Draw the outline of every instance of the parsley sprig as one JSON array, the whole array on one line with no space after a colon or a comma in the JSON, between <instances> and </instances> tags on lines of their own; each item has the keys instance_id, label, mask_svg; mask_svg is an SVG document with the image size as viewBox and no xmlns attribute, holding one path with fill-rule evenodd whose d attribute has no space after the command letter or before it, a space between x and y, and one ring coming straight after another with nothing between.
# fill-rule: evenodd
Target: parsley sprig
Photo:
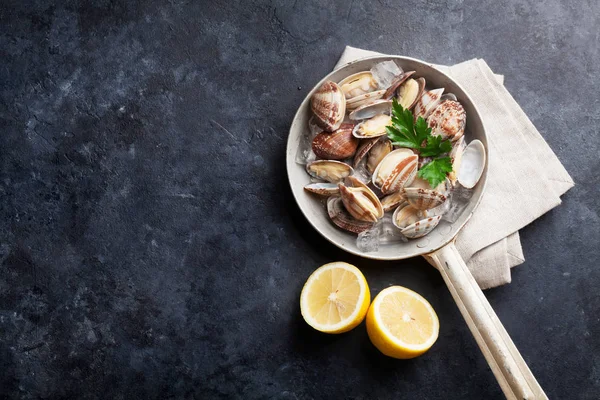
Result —
<instances>
[{"instance_id":1,"label":"parsley sprig","mask_svg":"<svg viewBox=\"0 0 600 400\"><path fill-rule=\"evenodd\" d=\"M450 140L442 140L442 136L433 136L424 118L418 117L415 123L412 111L403 108L394 98L392 106L392 125L386 127L387 134L393 145L414 149L419 153L421 157L433 157L434 159L422 167L418 172L418 176L428 181L431 187L435 188L444 181L448 173L452 171L452 160L446 155L451 151L452 147Z\"/></svg>"}]
</instances>

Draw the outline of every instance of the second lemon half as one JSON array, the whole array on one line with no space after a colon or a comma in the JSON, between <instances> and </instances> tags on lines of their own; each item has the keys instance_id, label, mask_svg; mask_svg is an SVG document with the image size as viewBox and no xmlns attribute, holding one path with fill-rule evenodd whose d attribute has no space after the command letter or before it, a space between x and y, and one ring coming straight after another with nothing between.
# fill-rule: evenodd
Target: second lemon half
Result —
<instances>
[{"instance_id":1,"label":"second lemon half","mask_svg":"<svg viewBox=\"0 0 600 400\"><path fill-rule=\"evenodd\" d=\"M391 357L402 359L414 358L426 352L436 341L439 333L439 320L431 305L421 296L412 290L399 286L392 286L381 291L373 301L368 312L366 324L368 335L374 345L384 354Z\"/></svg>"}]
</instances>

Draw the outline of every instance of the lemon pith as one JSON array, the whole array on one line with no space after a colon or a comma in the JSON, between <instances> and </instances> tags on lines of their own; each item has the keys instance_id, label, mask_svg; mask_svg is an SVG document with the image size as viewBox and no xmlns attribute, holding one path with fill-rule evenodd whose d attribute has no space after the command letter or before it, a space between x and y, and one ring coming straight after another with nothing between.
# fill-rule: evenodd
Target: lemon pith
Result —
<instances>
[{"instance_id":1,"label":"lemon pith","mask_svg":"<svg viewBox=\"0 0 600 400\"><path fill-rule=\"evenodd\" d=\"M315 329L327 333L341 333L352 329L361 323L368 310L370 302L370 292L365 278L358 268L350 264L342 262L333 262L322 266L313 272L303 287L300 302L302 315L306 322Z\"/></svg>"}]
</instances>

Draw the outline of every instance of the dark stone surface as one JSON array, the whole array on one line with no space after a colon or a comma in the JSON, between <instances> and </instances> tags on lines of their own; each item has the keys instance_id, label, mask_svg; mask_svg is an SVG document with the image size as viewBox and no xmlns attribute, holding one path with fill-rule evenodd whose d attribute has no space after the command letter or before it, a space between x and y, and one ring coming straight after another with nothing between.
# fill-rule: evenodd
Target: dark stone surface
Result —
<instances>
[{"instance_id":1,"label":"dark stone surface","mask_svg":"<svg viewBox=\"0 0 600 400\"><path fill-rule=\"evenodd\" d=\"M8 398L281 398L430 399L502 398L499 388L437 272L420 258L387 264L352 258L328 244L309 226L294 203L286 181L284 155L287 130L297 106L314 83L331 69L346 44L449 64L476 57L485 58L495 72L506 75L506 84L578 183L558 207L521 232L527 262L513 271L513 284L485 292L550 399L597 399L600 392L600 252L599 152L600 10L597 1L425 1L333 2L326 6L313 1L217 2L168 1L124 2L100 0L91 2L4 1L0 7L1 94L0 113L0 396ZM305 279L318 265L334 260L347 260L362 268L374 294L391 284L401 284L422 293L435 307L442 323L439 340L429 353L410 362L381 357L369 342L363 325L344 336L325 336L308 329L299 314L298 296Z\"/></svg>"}]
</instances>

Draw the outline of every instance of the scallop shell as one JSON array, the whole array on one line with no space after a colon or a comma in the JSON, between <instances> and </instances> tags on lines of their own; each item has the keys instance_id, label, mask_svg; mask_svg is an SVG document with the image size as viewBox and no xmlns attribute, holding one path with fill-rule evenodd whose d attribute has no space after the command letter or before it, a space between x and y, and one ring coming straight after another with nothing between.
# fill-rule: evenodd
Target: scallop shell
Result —
<instances>
[{"instance_id":1,"label":"scallop shell","mask_svg":"<svg viewBox=\"0 0 600 400\"><path fill-rule=\"evenodd\" d=\"M369 138L378 137L386 135L386 126L391 125L391 116L384 114L380 114L368 119L363 121L355 126L353 131L353 135L358 138Z\"/></svg>"},{"instance_id":2,"label":"scallop shell","mask_svg":"<svg viewBox=\"0 0 600 400\"><path fill-rule=\"evenodd\" d=\"M427 91L422 94L417 102L414 107L414 115L415 121L419 116L426 119L433 110L437 107L440 102L440 99L444 91L443 88L436 89Z\"/></svg>"},{"instance_id":3,"label":"scallop shell","mask_svg":"<svg viewBox=\"0 0 600 400\"><path fill-rule=\"evenodd\" d=\"M377 196L366 185L356 178L350 176L345 179L345 184L340 183L339 186L341 199L347 211L355 218L361 221L370 222L375 222L383 216L384 212L381 204Z\"/></svg>"},{"instance_id":4,"label":"scallop shell","mask_svg":"<svg viewBox=\"0 0 600 400\"><path fill-rule=\"evenodd\" d=\"M304 189L309 192L324 196L332 196L339 195L339 188L337 184L333 183L327 183L320 182L316 183L312 183L305 186Z\"/></svg>"},{"instance_id":5,"label":"scallop shell","mask_svg":"<svg viewBox=\"0 0 600 400\"><path fill-rule=\"evenodd\" d=\"M353 156L357 149L359 141L352 133L354 126L353 124L342 124L337 130L331 133L322 132L316 135L312 142L312 149L316 156L323 159L338 160L342 160Z\"/></svg>"},{"instance_id":6,"label":"scallop shell","mask_svg":"<svg viewBox=\"0 0 600 400\"><path fill-rule=\"evenodd\" d=\"M428 189L412 187L407 187L402 189L402 193L410 205L419 210L426 210L431 209L437 207L446 201L446 196L438 191L432 189Z\"/></svg>"},{"instance_id":7,"label":"scallop shell","mask_svg":"<svg viewBox=\"0 0 600 400\"><path fill-rule=\"evenodd\" d=\"M346 177L352 174L353 170L349 165L338 161L330 160L318 160L309 163L306 165L306 169L309 174L314 177L320 179L330 182L335 183L342 181Z\"/></svg>"},{"instance_id":8,"label":"scallop shell","mask_svg":"<svg viewBox=\"0 0 600 400\"><path fill-rule=\"evenodd\" d=\"M357 96L353 98L346 101L346 110L353 110L359 107L372 102L376 100L382 99L383 95L384 95L386 90L386 89L375 91L374 92L366 93L363 95Z\"/></svg>"},{"instance_id":9,"label":"scallop shell","mask_svg":"<svg viewBox=\"0 0 600 400\"><path fill-rule=\"evenodd\" d=\"M371 72L369 71L354 73L341 81L338 84L345 96L346 100L348 100L377 90L378 85Z\"/></svg>"},{"instance_id":10,"label":"scallop shell","mask_svg":"<svg viewBox=\"0 0 600 400\"><path fill-rule=\"evenodd\" d=\"M346 100L343 93L338 85L331 81L327 81L316 90L311 99L311 109L315 117L315 123L326 131L332 132L339 128L343 121L345 116Z\"/></svg>"},{"instance_id":11,"label":"scallop shell","mask_svg":"<svg viewBox=\"0 0 600 400\"><path fill-rule=\"evenodd\" d=\"M390 194L397 191L410 184L414 179L417 173L418 155L414 154L410 149L401 148L393 151L384 157L375 170L372 177L372 181L375 186L381 189L383 194Z\"/></svg>"},{"instance_id":12,"label":"scallop shell","mask_svg":"<svg viewBox=\"0 0 600 400\"><path fill-rule=\"evenodd\" d=\"M439 104L427 119L428 126L433 129L431 133L434 136L440 136L444 139L448 139L455 141L459 139L463 136L466 124L466 113L463 107L459 102L451 100L445 100Z\"/></svg>"},{"instance_id":13,"label":"scallop shell","mask_svg":"<svg viewBox=\"0 0 600 400\"><path fill-rule=\"evenodd\" d=\"M388 100L376 100L369 103L363 105L357 108L348 115L351 120L359 120L368 119L373 117L379 114L390 114L392 105L392 102Z\"/></svg>"},{"instance_id":14,"label":"scallop shell","mask_svg":"<svg viewBox=\"0 0 600 400\"><path fill-rule=\"evenodd\" d=\"M357 234L372 228L374 223L356 220L346 210L340 197L330 197L327 202L327 211L330 218L335 225L347 231L352 232Z\"/></svg>"}]
</instances>

